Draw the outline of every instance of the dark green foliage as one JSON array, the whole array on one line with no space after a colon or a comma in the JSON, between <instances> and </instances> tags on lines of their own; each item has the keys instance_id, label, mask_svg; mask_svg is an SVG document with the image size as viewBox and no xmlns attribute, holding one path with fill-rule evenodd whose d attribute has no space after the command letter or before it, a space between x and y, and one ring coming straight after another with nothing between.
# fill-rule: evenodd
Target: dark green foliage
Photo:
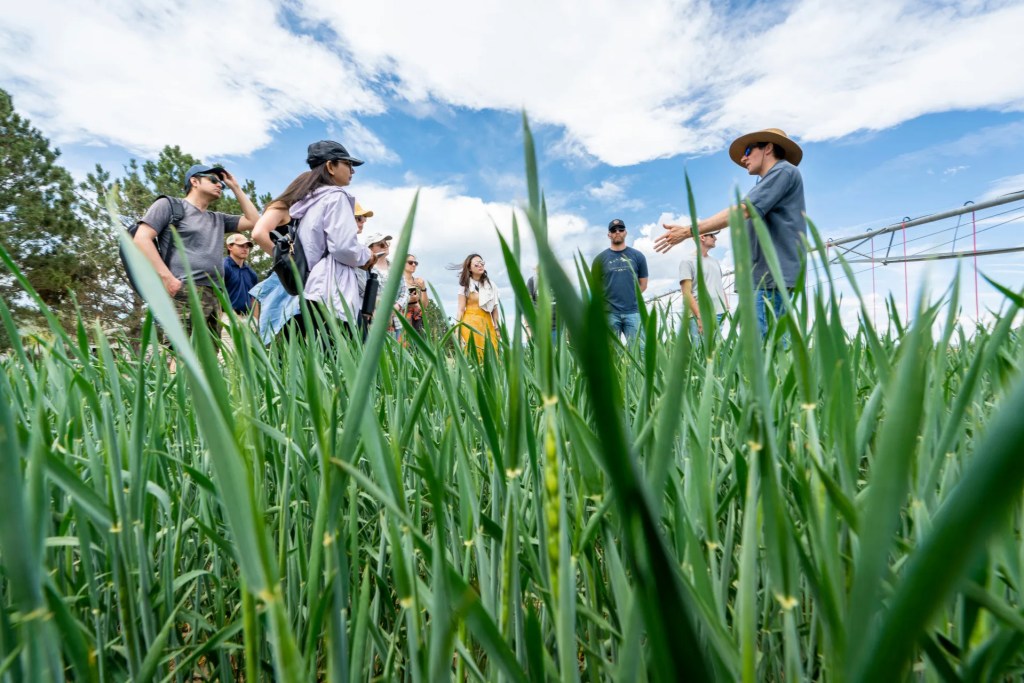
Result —
<instances>
[{"instance_id":1,"label":"dark green foliage","mask_svg":"<svg viewBox=\"0 0 1024 683\"><path fill-rule=\"evenodd\" d=\"M12 99L7 92L0 90L0 242L15 260L45 304L69 322L75 315L68 291L95 277L102 265L81 255L88 252L90 240L87 228L77 219L73 178L57 162L59 150L51 148L49 141L25 119L14 111ZM36 329L41 321L36 308L21 292L9 273L0 271L0 295L8 305L16 322L29 330Z\"/></svg>"}]
</instances>

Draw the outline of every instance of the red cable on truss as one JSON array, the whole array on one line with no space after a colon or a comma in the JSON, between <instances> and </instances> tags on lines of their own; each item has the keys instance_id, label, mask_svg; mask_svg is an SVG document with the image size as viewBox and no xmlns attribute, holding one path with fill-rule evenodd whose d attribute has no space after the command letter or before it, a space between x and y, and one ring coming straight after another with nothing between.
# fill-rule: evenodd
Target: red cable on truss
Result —
<instances>
[{"instance_id":1,"label":"red cable on truss","mask_svg":"<svg viewBox=\"0 0 1024 683\"><path fill-rule=\"evenodd\" d=\"M977 258L977 241L976 237L977 233L976 220L976 212L972 210L973 249L975 253L973 259L974 264L975 288L976 310L976 322L980 321L979 288ZM969 202L968 203L973 204L973 202Z\"/></svg>"},{"instance_id":2,"label":"red cable on truss","mask_svg":"<svg viewBox=\"0 0 1024 683\"><path fill-rule=\"evenodd\" d=\"M871 257L872 289L873 317L872 322L877 325L877 298L876 293L875 270L876 265L875 263L874 236L870 237L871 251Z\"/></svg>"},{"instance_id":3,"label":"red cable on truss","mask_svg":"<svg viewBox=\"0 0 1024 683\"><path fill-rule=\"evenodd\" d=\"M911 219L908 217L904 217L902 224L903 245L904 257L904 272L905 294L905 313L907 321L909 321L909 294L908 273L906 243L906 222Z\"/></svg>"}]
</instances>

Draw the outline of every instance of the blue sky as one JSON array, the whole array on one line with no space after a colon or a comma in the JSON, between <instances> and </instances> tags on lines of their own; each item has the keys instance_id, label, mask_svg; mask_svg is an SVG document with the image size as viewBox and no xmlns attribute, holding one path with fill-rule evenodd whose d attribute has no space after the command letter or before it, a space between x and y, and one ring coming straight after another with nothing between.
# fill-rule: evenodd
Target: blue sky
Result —
<instances>
[{"instance_id":1,"label":"blue sky","mask_svg":"<svg viewBox=\"0 0 1024 683\"><path fill-rule=\"evenodd\" d=\"M304 168L305 145L320 138L338 139L369 163L358 169L351 190L375 215L369 226L394 233L402 224L414 190L421 187L421 204L412 244L425 275L452 306L455 279L443 266L478 250L500 283L506 283L493 224L506 231L525 194L520 116L524 108L532 118L557 251L568 260L577 249L590 258L607 244L606 224L617 216L628 224L631 242L649 256L652 294L672 290L683 246L662 257L649 248L663 221L686 217L684 170L693 182L699 215L710 215L754 181L724 153L736 134L780 126L801 143L808 212L826 237L839 237L1024 187L1024 79L1015 77L1024 8L1020 2L865 1L850 9L837 3L583 2L460 3L343 5L333 0L226 0L216 3L103 0L76 6L44 0L8 8L0 19L0 85L14 95L16 108L62 148L64 164L81 176L97 162L115 170L130 157L151 158L166 144L177 144L206 160L222 162L273 194ZM908 267L911 293L926 285L938 292L954 277L956 262ZM981 269L1015 289L1024 286L1024 264L1017 254L979 260ZM1022 219L984 233L978 246L1019 246ZM904 290L902 266L876 269L876 297ZM946 224L911 232L915 247L943 241L925 234ZM982 304L998 305L998 296L986 288ZM716 255L731 263L728 239Z\"/></svg>"}]
</instances>

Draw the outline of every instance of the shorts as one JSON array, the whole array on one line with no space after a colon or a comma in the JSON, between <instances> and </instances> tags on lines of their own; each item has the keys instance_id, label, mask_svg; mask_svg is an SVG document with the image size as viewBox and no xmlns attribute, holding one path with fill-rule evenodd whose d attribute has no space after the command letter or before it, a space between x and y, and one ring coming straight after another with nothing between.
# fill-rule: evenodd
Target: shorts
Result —
<instances>
[{"instance_id":1,"label":"shorts","mask_svg":"<svg viewBox=\"0 0 1024 683\"><path fill-rule=\"evenodd\" d=\"M217 340L220 335L220 327L221 305L213 288L209 286L197 286L200 302L200 314L207 327ZM187 335L191 335L193 330L193 313L190 307L187 284L185 284L173 298L179 318L184 322Z\"/></svg>"}]
</instances>

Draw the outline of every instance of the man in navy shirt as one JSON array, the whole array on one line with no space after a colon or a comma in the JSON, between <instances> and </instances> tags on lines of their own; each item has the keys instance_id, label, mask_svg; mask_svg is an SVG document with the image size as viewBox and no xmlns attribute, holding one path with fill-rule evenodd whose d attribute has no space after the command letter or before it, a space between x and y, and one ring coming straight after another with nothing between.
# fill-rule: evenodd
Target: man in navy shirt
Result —
<instances>
[{"instance_id":1,"label":"man in navy shirt","mask_svg":"<svg viewBox=\"0 0 1024 683\"><path fill-rule=\"evenodd\" d=\"M245 317L252 308L253 298L248 292L258 281L257 273L246 263L252 248L253 244L246 236L239 233L232 233L226 240L228 255L224 260L224 278L225 286L235 313Z\"/></svg>"},{"instance_id":2,"label":"man in navy shirt","mask_svg":"<svg viewBox=\"0 0 1024 683\"><path fill-rule=\"evenodd\" d=\"M746 196L766 225L781 267L783 282L776 282L771 274L761 245L754 230L752 221L748 221L748 233L751 241L757 317L762 338L767 334L769 306L777 318L785 312L780 289L791 290L804 266L806 254L805 236L806 228L804 191L801 174L796 168L802 159L802 149L780 129L767 129L740 136L730 145L729 153L732 160L747 170L748 174L759 176L758 182ZM679 242L693 236L689 226L663 224L666 231L655 242L655 250L663 254ZM728 227L730 207L698 223L697 228L701 235L718 232Z\"/></svg>"},{"instance_id":3,"label":"man in navy shirt","mask_svg":"<svg viewBox=\"0 0 1024 683\"><path fill-rule=\"evenodd\" d=\"M592 269L601 264L602 268L604 290L608 311L608 320L615 336L624 335L628 345L637 337L640 325L639 307L636 292L637 284L641 292L646 290L648 279L648 270L645 256L639 251L625 245L626 227L621 219L613 219L608 227L609 248L598 254L592 265ZM641 349L644 341L641 336Z\"/></svg>"}]
</instances>

